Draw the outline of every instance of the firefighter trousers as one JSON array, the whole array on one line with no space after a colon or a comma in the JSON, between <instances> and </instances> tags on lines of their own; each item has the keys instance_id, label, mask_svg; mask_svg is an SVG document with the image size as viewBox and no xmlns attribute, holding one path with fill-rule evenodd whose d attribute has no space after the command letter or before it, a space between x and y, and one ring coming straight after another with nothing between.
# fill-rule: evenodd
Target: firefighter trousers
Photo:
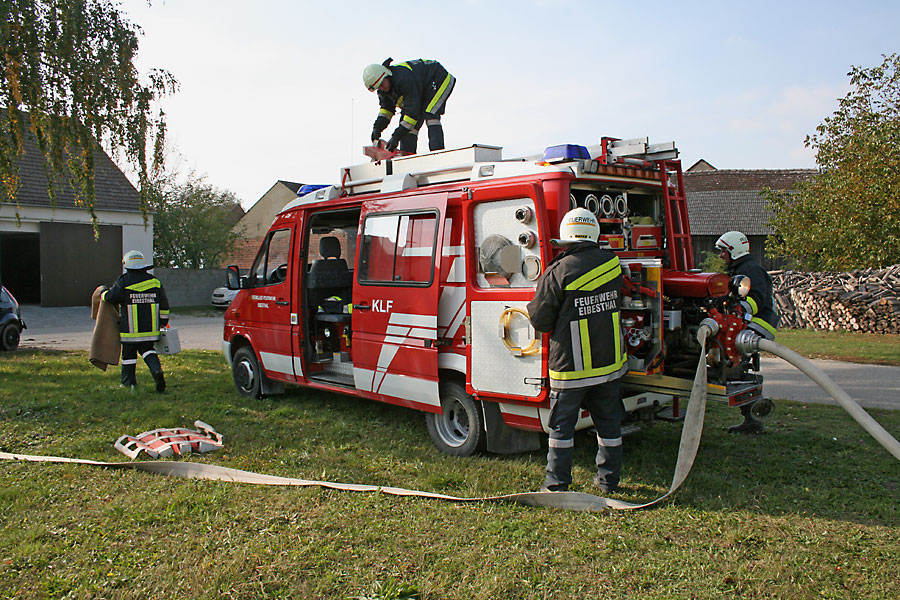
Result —
<instances>
[{"instance_id":1,"label":"firefighter trousers","mask_svg":"<svg viewBox=\"0 0 900 600\"><path fill-rule=\"evenodd\" d=\"M439 115L429 114L425 114L425 122L428 131L429 147L429 151L441 150L445 148L443 130ZM406 134L399 142L398 149L403 152L416 153L418 144L418 130L414 130Z\"/></svg>"},{"instance_id":2,"label":"firefighter trousers","mask_svg":"<svg viewBox=\"0 0 900 600\"><path fill-rule=\"evenodd\" d=\"M552 490L565 490L572 482L571 474L575 428L583 406L589 411L597 433L598 451L596 456L597 472L596 482L609 491L616 488L619 482L623 454L622 449L621 425L625 412L621 398L622 386L621 379L589 387L560 390L552 390L550 394L549 436L545 486Z\"/></svg>"},{"instance_id":3,"label":"firefighter trousers","mask_svg":"<svg viewBox=\"0 0 900 600\"><path fill-rule=\"evenodd\" d=\"M121 370L122 380L122 385L129 387L136 385L136 366L138 353L140 354L152 374L162 373L162 369L160 361L156 351L154 348L155 344L152 340L143 342L130 343L122 342L122 366Z\"/></svg>"}]
</instances>

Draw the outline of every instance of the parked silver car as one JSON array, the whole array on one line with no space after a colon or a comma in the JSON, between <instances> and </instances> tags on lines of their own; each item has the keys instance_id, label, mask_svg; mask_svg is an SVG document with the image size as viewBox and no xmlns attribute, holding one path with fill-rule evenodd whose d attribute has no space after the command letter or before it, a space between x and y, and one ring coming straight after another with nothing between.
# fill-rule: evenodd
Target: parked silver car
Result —
<instances>
[{"instance_id":1,"label":"parked silver car","mask_svg":"<svg viewBox=\"0 0 900 600\"><path fill-rule=\"evenodd\" d=\"M221 308L227 308L237 294L239 290L231 290L226 287L219 287L214 290L211 297L211 305Z\"/></svg>"}]
</instances>

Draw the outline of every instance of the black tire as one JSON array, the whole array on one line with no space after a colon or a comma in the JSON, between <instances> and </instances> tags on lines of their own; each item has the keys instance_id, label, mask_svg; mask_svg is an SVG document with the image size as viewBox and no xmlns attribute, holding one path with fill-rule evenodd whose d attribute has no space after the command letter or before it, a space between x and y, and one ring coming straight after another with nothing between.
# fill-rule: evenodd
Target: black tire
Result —
<instances>
[{"instance_id":1,"label":"black tire","mask_svg":"<svg viewBox=\"0 0 900 600\"><path fill-rule=\"evenodd\" d=\"M0 348L6 351L13 351L17 349L20 341L20 334L21 330L18 324L11 322L4 327L0 333Z\"/></svg>"},{"instance_id":2,"label":"black tire","mask_svg":"<svg viewBox=\"0 0 900 600\"><path fill-rule=\"evenodd\" d=\"M444 453L456 456L468 456L483 448L485 441L485 435L483 417L479 403L466 393L463 386L452 382L440 383L440 396L443 410L442 414L426 413L426 427L435 446Z\"/></svg>"},{"instance_id":3,"label":"black tire","mask_svg":"<svg viewBox=\"0 0 900 600\"><path fill-rule=\"evenodd\" d=\"M766 397L764 397L754 402L750 406L750 414L758 420L764 420L770 416L774 411L775 405L773 401Z\"/></svg>"},{"instance_id":4,"label":"black tire","mask_svg":"<svg viewBox=\"0 0 900 600\"><path fill-rule=\"evenodd\" d=\"M263 375L257 359L251 347L245 345L236 352L232 361L232 373L235 386L239 394L245 397L258 398L262 397L262 379Z\"/></svg>"}]
</instances>

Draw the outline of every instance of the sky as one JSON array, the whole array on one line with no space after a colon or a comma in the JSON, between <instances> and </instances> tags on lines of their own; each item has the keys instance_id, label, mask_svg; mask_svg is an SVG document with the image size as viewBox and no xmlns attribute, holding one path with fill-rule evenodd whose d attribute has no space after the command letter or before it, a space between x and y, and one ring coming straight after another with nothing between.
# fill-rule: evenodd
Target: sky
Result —
<instances>
[{"instance_id":1,"label":"sky","mask_svg":"<svg viewBox=\"0 0 900 600\"><path fill-rule=\"evenodd\" d=\"M502 146L504 158L535 154L554 144L598 144L601 136L624 138L649 137L651 143L675 141L684 169L703 158L719 169L813 168L816 156L803 142L848 93L851 66L879 66L883 55L900 51L900 2L892 0L754 2L558 0L478 0L405 2L266 0L122 0L121 11L143 30L137 64L141 73L155 67L169 70L180 83L179 91L161 101L167 116L171 156L181 171L193 171L218 188L234 192L247 210L279 180L301 183L338 183L341 167L368 161L363 154L378 110L377 97L363 88L362 70L367 64L427 57L439 61L458 79L442 119L448 149L479 143ZM427 151L427 134L420 133L419 151ZM396 116L384 137L397 126Z\"/></svg>"}]
</instances>

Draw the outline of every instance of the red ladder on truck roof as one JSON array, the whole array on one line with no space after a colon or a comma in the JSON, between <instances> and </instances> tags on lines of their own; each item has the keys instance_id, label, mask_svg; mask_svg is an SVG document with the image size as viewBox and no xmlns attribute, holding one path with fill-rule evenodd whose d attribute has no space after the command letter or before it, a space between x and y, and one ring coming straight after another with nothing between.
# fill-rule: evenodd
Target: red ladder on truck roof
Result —
<instances>
[{"instance_id":1,"label":"red ladder on truck roof","mask_svg":"<svg viewBox=\"0 0 900 600\"><path fill-rule=\"evenodd\" d=\"M672 270L687 271L694 268L693 253L681 161L677 159L678 151L673 142L650 145L647 137L625 140L603 136L601 140L601 160L606 164L616 163L648 166L651 162L659 169L666 215L665 223L669 266Z\"/></svg>"},{"instance_id":2,"label":"red ladder on truck roof","mask_svg":"<svg viewBox=\"0 0 900 600\"><path fill-rule=\"evenodd\" d=\"M688 271L694 268L693 254L688 211L684 189L683 175L680 160L659 160L657 163L662 181L663 197L667 218L665 224L668 243L668 250L670 261L669 268L680 271Z\"/></svg>"}]
</instances>

